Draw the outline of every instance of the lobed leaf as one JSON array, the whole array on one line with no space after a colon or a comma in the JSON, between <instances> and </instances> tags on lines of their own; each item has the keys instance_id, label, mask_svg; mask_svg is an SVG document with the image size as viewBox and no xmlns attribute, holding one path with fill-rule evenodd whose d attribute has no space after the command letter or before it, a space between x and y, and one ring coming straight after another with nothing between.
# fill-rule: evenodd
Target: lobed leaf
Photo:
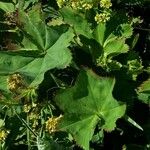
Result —
<instances>
[{"instance_id":1,"label":"lobed leaf","mask_svg":"<svg viewBox=\"0 0 150 150\"><path fill-rule=\"evenodd\" d=\"M60 36L60 37L53 46L48 49L46 54L42 57L28 57L17 55L17 53L14 55L10 54L12 55L2 52L0 52L0 75L7 75L12 74L17 72L18 73L22 74L23 76L27 76L30 80L30 86L36 86L41 83L44 78L44 73L49 70L55 68L63 68L67 67L70 63L72 58L70 50L67 48L70 44L70 42L73 38L74 34L72 29L70 29L65 33Z\"/></svg>"},{"instance_id":2,"label":"lobed leaf","mask_svg":"<svg viewBox=\"0 0 150 150\"><path fill-rule=\"evenodd\" d=\"M60 28L56 28L47 26L44 19L43 18L43 14L41 11L41 6L39 5L35 5L31 10L26 13L24 11L20 10L19 13L19 20L21 25L20 28L23 32L25 37L23 43L23 44L25 47L24 49L29 47L27 47L29 44L26 46L27 41L28 42L32 44L30 45L35 45L38 49L39 51L44 52L48 50L58 39L61 34L65 32L67 28L61 27L61 31ZM33 49L32 47L31 49Z\"/></svg>"},{"instance_id":3,"label":"lobed leaf","mask_svg":"<svg viewBox=\"0 0 150 150\"><path fill-rule=\"evenodd\" d=\"M79 35L83 35L87 37L88 38L92 38L92 31L90 27L90 25L85 18L76 11L71 9L72 8L65 7L60 11L64 20L64 22L68 24L74 28L76 34Z\"/></svg>"},{"instance_id":4,"label":"lobed leaf","mask_svg":"<svg viewBox=\"0 0 150 150\"><path fill-rule=\"evenodd\" d=\"M75 85L72 88L64 90L60 90L56 96L55 99L56 103L59 107L64 113L64 116L62 120L59 125L59 129L63 131L65 131L71 133L78 145L82 147L87 150L89 149L89 142L91 139L93 135L96 126L99 121L101 124L101 128L108 131L113 131L116 126L115 121L116 123L116 120L124 115L126 107L124 104L121 104L114 99L112 95L113 87L114 89L115 79L113 78L103 78L98 76L88 69L87 71L81 71Z\"/></svg>"},{"instance_id":5,"label":"lobed leaf","mask_svg":"<svg viewBox=\"0 0 150 150\"><path fill-rule=\"evenodd\" d=\"M122 25L123 30L120 31L123 33L119 33L122 35L119 36L115 35L115 30L113 31L111 31L110 27L105 24L107 23L100 23L96 28L93 33L94 37L94 38L103 48L103 52L105 56L114 56L122 53L126 53L127 52L129 48L128 47L126 43L125 45L125 42L126 38L131 36L132 35L132 31L131 27L123 24Z\"/></svg>"},{"instance_id":6,"label":"lobed leaf","mask_svg":"<svg viewBox=\"0 0 150 150\"><path fill-rule=\"evenodd\" d=\"M15 5L14 7L13 3L4 2L0 2L0 9L1 9L6 12L8 13L9 12L14 12L15 10Z\"/></svg>"},{"instance_id":7,"label":"lobed leaf","mask_svg":"<svg viewBox=\"0 0 150 150\"><path fill-rule=\"evenodd\" d=\"M141 84L138 88L138 98L144 102L144 103L149 104L150 104L150 79L147 80Z\"/></svg>"}]
</instances>

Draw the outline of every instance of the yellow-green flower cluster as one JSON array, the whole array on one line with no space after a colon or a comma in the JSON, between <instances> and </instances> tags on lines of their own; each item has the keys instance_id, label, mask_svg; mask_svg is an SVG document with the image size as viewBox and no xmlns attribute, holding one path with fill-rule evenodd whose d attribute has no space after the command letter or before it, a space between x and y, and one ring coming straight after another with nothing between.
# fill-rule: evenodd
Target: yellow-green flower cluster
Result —
<instances>
[{"instance_id":1,"label":"yellow-green flower cluster","mask_svg":"<svg viewBox=\"0 0 150 150\"><path fill-rule=\"evenodd\" d=\"M0 141L5 141L5 140L7 137L9 133L9 131L7 130L1 129L0 132Z\"/></svg>"},{"instance_id":2,"label":"yellow-green flower cluster","mask_svg":"<svg viewBox=\"0 0 150 150\"><path fill-rule=\"evenodd\" d=\"M36 112L32 111L29 115L29 118L32 123L32 128L36 128L38 125L38 120L40 115Z\"/></svg>"},{"instance_id":3,"label":"yellow-green flower cluster","mask_svg":"<svg viewBox=\"0 0 150 150\"><path fill-rule=\"evenodd\" d=\"M108 9L112 6L112 4L110 0L101 0L100 3L100 7Z\"/></svg>"},{"instance_id":4,"label":"yellow-green flower cluster","mask_svg":"<svg viewBox=\"0 0 150 150\"><path fill-rule=\"evenodd\" d=\"M82 3L76 0L72 0L74 1L70 1L70 4L73 9L82 9L81 4Z\"/></svg>"},{"instance_id":5,"label":"yellow-green flower cluster","mask_svg":"<svg viewBox=\"0 0 150 150\"><path fill-rule=\"evenodd\" d=\"M36 108L37 106L37 104L32 102L32 104L27 103L29 104L24 104L23 109L25 113L31 112L29 111L33 108Z\"/></svg>"},{"instance_id":6,"label":"yellow-green flower cluster","mask_svg":"<svg viewBox=\"0 0 150 150\"><path fill-rule=\"evenodd\" d=\"M57 5L58 3L59 8L61 8L65 5L70 6L74 9L83 9L88 10L92 8L93 6L93 4L89 2L85 2L84 0L57 0Z\"/></svg>"},{"instance_id":7,"label":"yellow-green flower cluster","mask_svg":"<svg viewBox=\"0 0 150 150\"><path fill-rule=\"evenodd\" d=\"M137 72L143 69L142 62L143 61L135 59L133 60L129 60L127 63L129 71L133 72Z\"/></svg>"},{"instance_id":8,"label":"yellow-green flower cluster","mask_svg":"<svg viewBox=\"0 0 150 150\"><path fill-rule=\"evenodd\" d=\"M103 23L107 22L110 18L110 13L106 11L102 12L104 13L96 14L95 18L94 18L97 23Z\"/></svg>"},{"instance_id":9,"label":"yellow-green flower cluster","mask_svg":"<svg viewBox=\"0 0 150 150\"><path fill-rule=\"evenodd\" d=\"M14 74L10 76L7 80L9 90L14 91L21 87L23 83L23 80L20 74Z\"/></svg>"},{"instance_id":10,"label":"yellow-green flower cluster","mask_svg":"<svg viewBox=\"0 0 150 150\"><path fill-rule=\"evenodd\" d=\"M88 3L84 2L86 3L82 3L82 8L85 8L83 9L88 10L92 8L93 6L93 4L92 3Z\"/></svg>"},{"instance_id":11,"label":"yellow-green flower cluster","mask_svg":"<svg viewBox=\"0 0 150 150\"><path fill-rule=\"evenodd\" d=\"M85 2L81 0L80 1L78 0L71 0L70 3L72 8L75 9L83 9L88 10L92 8L93 6L93 4L91 3Z\"/></svg>"},{"instance_id":12,"label":"yellow-green flower cluster","mask_svg":"<svg viewBox=\"0 0 150 150\"><path fill-rule=\"evenodd\" d=\"M113 5L112 4L110 0L100 0L100 6L102 10L101 9L101 13L97 13L94 19L95 19L95 20L99 25L99 23L103 23L107 22L110 18L111 14L110 15L111 9L109 8Z\"/></svg>"},{"instance_id":13,"label":"yellow-green flower cluster","mask_svg":"<svg viewBox=\"0 0 150 150\"><path fill-rule=\"evenodd\" d=\"M130 60L127 62L128 68L128 73L132 75L132 79L135 80L136 80L136 79L139 73L140 74L142 72L143 68L142 61L137 59L133 59L135 60Z\"/></svg>"},{"instance_id":14,"label":"yellow-green flower cluster","mask_svg":"<svg viewBox=\"0 0 150 150\"><path fill-rule=\"evenodd\" d=\"M103 22L104 23L110 19L110 10L111 12L110 8L112 5L111 0L107 0L93 1L89 2L85 0L57 0L58 5L60 8L64 6L68 6L73 8L71 9L82 10L88 10L92 8L100 6L101 10L100 8L100 14L98 11L97 13L95 17L96 18L94 18L97 23ZM96 10L98 10L97 8Z\"/></svg>"},{"instance_id":15,"label":"yellow-green flower cluster","mask_svg":"<svg viewBox=\"0 0 150 150\"><path fill-rule=\"evenodd\" d=\"M50 133L56 132L57 130L57 126L59 122L62 117L62 115L58 116L60 117L53 117L49 118L46 122L46 131L48 131Z\"/></svg>"},{"instance_id":16,"label":"yellow-green flower cluster","mask_svg":"<svg viewBox=\"0 0 150 150\"><path fill-rule=\"evenodd\" d=\"M30 112L30 111L32 108L32 106L28 104L25 104L23 107L23 111L26 113Z\"/></svg>"}]
</instances>

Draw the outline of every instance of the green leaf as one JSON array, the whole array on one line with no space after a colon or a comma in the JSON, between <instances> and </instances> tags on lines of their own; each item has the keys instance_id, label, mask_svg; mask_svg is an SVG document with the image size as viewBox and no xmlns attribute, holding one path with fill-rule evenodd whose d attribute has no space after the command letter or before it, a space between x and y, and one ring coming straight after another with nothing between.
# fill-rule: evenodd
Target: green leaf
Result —
<instances>
[{"instance_id":1,"label":"green leaf","mask_svg":"<svg viewBox=\"0 0 150 150\"><path fill-rule=\"evenodd\" d=\"M94 37L98 43L102 46L103 46L105 39L105 38L106 24L104 23L99 23L97 27L96 28L93 33L94 35Z\"/></svg>"},{"instance_id":2,"label":"green leaf","mask_svg":"<svg viewBox=\"0 0 150 150\"><path fill-rule=\"evenodd\" d=\"M102 123L101 124L101 128L108 131L113 131L116 126L116 120L124 115L126 107L125 105L118 102L113 98L112 93L114 87L115 81L115 79L111 78L106 78L97 76L97 75L90 70L86 70L88 71L81 71L81 72L78 77L75 85L71 88L64 90L60 90L60 92L56 95L55 99L56 103L64 113L64 116L59 124L59 128L60 130L69 132L73 137L76 140L77 144L87 150L89 149L89 142L92 138L95 128L98 122Z\"/></svg>"},{"instance_id":3,"label":"green leaf","mask_svg":"<svg viewBox=\"0 0 150 150\"><path fill-rule=\"evenodd\" d=\"M22 68L26 65L31 63L34 59L35 58L29 57L25 57L17 55L11 55L4 52L0 52L0 74L10 74L21 68Z\"/></svg>"},{"instance_id":4,"label":"green leaf","mask_svg":"<svg viewBox=\"0 0 150 150\"><path fill-rule=\"evenodd\" d=\"M141 101L147 104L150 104L150 79L148 79L148 80L144 82L138 87L138 92L137 90L138 94L138 98L141 100L143 100Z\"/></svg>"},{"instance_id":5,"label":"green leaf","mask_svg":"<svg viewBox=\"0 0 150 150\"><path fill-rule=\"evenodd\" d=\"M83 35L87 37L88 38L92 38L92 32L89 24L85 18L81 15L77 11L67 7L65 7L60 11L64 20L64 22L70 25L74 28L76 34L79 35Z\"/></svg>"},{"instance_id":6,"label":"green leaf","mask_svg":"<svg viewBox=\"0 0 150 150\"><path fill-rule=\"evenodd\" d=\"M17 55L17 53L13 55L13 52L11 55L3 52L0 52L0 75L7 75L15 73L19 73L24 76L28 77L30 84L30 86L36 86L41 83L44 78L44 73L49 70L55 68L63 68L67 67L70 63L72 58L70 50L67 48L70 44L70 42L73 38L74 37L73 30L71 29L69 29L66 33L62 34L59 39L55 42L55 44L48 49L46 54L42 57L28 57Z\"/></svg>"},{"instance_id":7,"label":"green leaf","mask_svg":"<svg viewBox=\"0 0 150 150\"><path fill-rule=\"evenodd\" d=\"M126 39L130 37L132 34L132 30L133 30L130 24L124 23L120 23L120 21L117 25L116 22L115 17L111 19L110 22L106 23L99 23L93 32L93 37L99 44L99 55L95 60L97 66L100 66L106 70L109 71L118 69L118 70L122 67L121 63L117 68L115 67L111 67L114 66L114 61L112 61L113 57L114 57L120 54L127 53L129 49L129 47L126 43ZM94 53L94 50L90 53L92 53L92 57ZM116 65L118 63L119 65L119 62L116 61Z\"/></svg>"},{"instance_id":8,"label":"green leaf","mask_svg":"<svg viewBox=\"0 0 150 150\"><path fill-rule=\"evenodd\" d=\"M44 77L44 73L50 69L55 68L63 68L67 66L68 66L71 61L71 54L68 48L67 48L70 44L70 42L73 38L74 35L72 30L68 30L68 32L66 32L67 30L66 26L56 27L48 27L43 20L43 16L41 12L41 8L38 4L29 11L27 13L21 10L20 9L19 15L19 19L21 26L19 26L23 32L24 36L22 41L21 42L21 43L16 46L16 51L12 52L1 52L0 59L0 74L3 75L7 75L11 74L16 73L16 72L28 77L29 81L32 86L35 86L42 82L42 81ZM26 52L29 51L34 51L39 51L39 53L35 52L33 56L33 52ZM7 85L6 80L2 79L4 80L0 80ZM2 88L5 90L6 92L6 88ZM18 50L22 50L23 51L18 51ZM39 54L41 53L42 55Z\"/></svg>"},{"instance_id":9,"label":"green leaf","mask_svg":"<svg viewBox=\"0 0 150 150\"><path fill-rule=\"evenodd\" d=\"M25 0L25 2L23 8L25 9L29 7L29 5L31 5L32 3L32 5L40 0Z\"/></svg>"},{"instance_id":10,"label":"green leaf","mask_svg":"<svg viewBox=\"0 0 150 150\"><path fill-rule=\"evenodd\" d=\"M1 128L5 125L5 121L2 119L0 119L0 128Z\"/></svg>"},{"instance_id":11,"label":"green leaf","mask_svg":"<svg viewBox=\"0 0 150 150\"><path fill-rule=\"evenodd\" d=\"M48 50L47 49L47 53L42 61L42 63L39 72L36 77L34 83L33 81L32 85L36 85L40 83L39 82L41 83L44 78L44 73L49 70L55 68L66 68L71 62L72 58L70 50L67 48L70 44L70 42L73 38L74 37L73 30L71 29L69 29L66 33L62 34L62 35L56 43ZM32 67L34 68L33 65Z\"/></svg>"},{"instance_id":12,"label":"green leaf","mask_svg":"<svg viewBox=\"0 0 150 150\"><path fill-rule=\"evenodd\" d=\"M48 50L58 39L61 34L66 31L67 28L65 28L61 27L61 31L60 28L56 28L47 26L44 19L43 20L43 15L41 11L41 6L39 5L35 5L31 10L26 13L25 12L20 10L19 15L19 20L21 25L20 27L24 34L24 35L28 40L28 41L32 42L32 45L35 44L39 51L44 52ZM23 41L25 42L24 44L25 48L23 49L27 48L26 45L27 42Z\"/></svg>"},{"instance_id":13,"label":"green leaf","mask_svg":"<svg viewBox=\"0 0 150 150\"><path fill-rule=\"evenodd\" d=\"M7 87L7 80L8 76L3 75L5 76L0 76L0 89L1 91L5 91L9 92L8 88Z\"/></svg>"},{"instance_id":14,"label":"green leaf","mask_svg":"<svg viewBox=\"0 0 150 150\"><path fill-rule=\"evenodd\" d=\"M21 44L20 42L16 48L16 51L20 51L18 52L23 51L34 51L34 54L37 50L38 52L39 47L38 49L38 45L34 44L27 36L24 36L21 42ZM30 52L25 52L28 53Z\"/></svg>"},{"instance_id":15,"label":"green leaf","mask_svg":"<svg viewBox=\"0 0 150 150\"><path fill-rule=\"evenodd\" d=\"M133 30L130 24L124 23L125 24L121 24L119 27L120 29L119 30L121 31L119 31L122 37L127 38L131 37L133 33Z\"/></svg>"},{"instance_id":16,"label":"green leaf","mask_svg":"<svg viewBox=\"0 0 150 150\"><path fill-rule=\"evenodd\" d=\"M1 9L6 12L8 13L9 12L14 12L15 11L15 7L12 3L4 2L0 2L0 9Z\"/></svg>"},{"instance_id":17,"label":"green leaf","mask_svg":"<svg viewBox=\"0 0 150 150\"><path fill-rule=\"evenodd\" d=\"M130 40L132 40L131 45L131 49L133 49L137 43L139 39L139 34L137 34Z\"/></svg>"},{"instance_id":18,"label":"green leaf","mask_svg":"<svg viewBox=\"0 0 150 150\"><path fill-rule=\"evenodd\" d=\"M104 55L111 56L118 55L116 54L126 53L127 52L129 48L128 48L127 44L125 44L123 40L118 38L114 39L108 43L104 46Z\"/></svg>"},{"instance_id":19,"label":"green leaf","mask_svg":"<svg viewBox=\"0 0 150 150\"><path fill-rule=\"evenodd\" d=\"M114 56L122 53L126 53L127 52L129 48L128 48L127 44L125 44L126 37L128 37L132 34L130 33L132 32L128 31L129 25L127 29L126 26L122 26L124 27L124 31L121 30L122 32L121 36L117 36L116 37L115 32L117 29L116 29L113 31L111 31L111 27L106 25L106 23L100 23L96 28L93 33L94 37L95 40L103 47L103 51L105 58L108 56ZM131 30L131 27L130 28Z\"/></svg>"}]
</instances>

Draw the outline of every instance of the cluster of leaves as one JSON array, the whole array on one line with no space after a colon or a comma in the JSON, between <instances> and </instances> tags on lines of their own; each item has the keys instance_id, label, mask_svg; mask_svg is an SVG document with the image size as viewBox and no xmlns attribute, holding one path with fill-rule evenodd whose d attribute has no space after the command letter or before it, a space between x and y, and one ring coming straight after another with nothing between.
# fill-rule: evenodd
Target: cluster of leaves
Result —
<instances>
[{"instance_id":1,"label":"cluster of leaves","mask_svg":"<svg viewBox=\"0 0 150 150\"><path fill-rule=\"evenodd\" d=\"M105 148L105 140L108 133L119 132L120 137L126 137L127 131L126 125L138 131L133 134L141 133L145 138L144 144L135 143L124 141L118 149L135 149L139 147L144 150L150 148L150 138L148 133L150 120L146 122L140 122L132 112L137 102L144 105L148 110L150 102L150 60L145 60L135 48L139 39L139 34L134 30L143 22L140 18L130 14L126 10L122 11L119 7L123 5L128 6L133 4L133 1L119 1L115 2L108 0L88 0L78 1L60 0L49 2L41 2L38 0L6 0L0 2L0 13L1 17L0 22L0 95L0 146L3 150L8 149L18 149L23 146L26 149L51 150L78 149L80 148L85 150L94 149L101 149ZM98 21L94 18L98 12L101 17L105 10L110 11L111 5L111 16L103 21ZM143 5L148 1L139 1L135 4L141 3ZM82 5L76 9L75 4ZM109 7L103 8L107 3Z\"/></svg>"}]
</instances>

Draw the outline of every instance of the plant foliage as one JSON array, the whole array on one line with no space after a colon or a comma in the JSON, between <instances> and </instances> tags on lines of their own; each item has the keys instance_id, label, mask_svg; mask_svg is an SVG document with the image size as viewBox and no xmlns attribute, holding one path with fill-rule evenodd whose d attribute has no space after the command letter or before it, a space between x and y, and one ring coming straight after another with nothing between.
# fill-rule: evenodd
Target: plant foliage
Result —
<instances>
[{"instance_id":1,"label":"plant foliage","mask_svg":"<svg viewBox=\"0 0 150 150\"><path fill-rule=\"evenodd\" d=\"M0 0L0 149L5 150L21 148L31 150L37 149L40 150L70 150L74 149L93 150L101 149L130 150L137 149L148 150L150 146L150 139L149 135L150 123L149 109L150 105L150 50L149 19L148 12L150 4L148 0L116 0L54 0L50 1L28 0Z\"/></svg>"}]
</instances>

